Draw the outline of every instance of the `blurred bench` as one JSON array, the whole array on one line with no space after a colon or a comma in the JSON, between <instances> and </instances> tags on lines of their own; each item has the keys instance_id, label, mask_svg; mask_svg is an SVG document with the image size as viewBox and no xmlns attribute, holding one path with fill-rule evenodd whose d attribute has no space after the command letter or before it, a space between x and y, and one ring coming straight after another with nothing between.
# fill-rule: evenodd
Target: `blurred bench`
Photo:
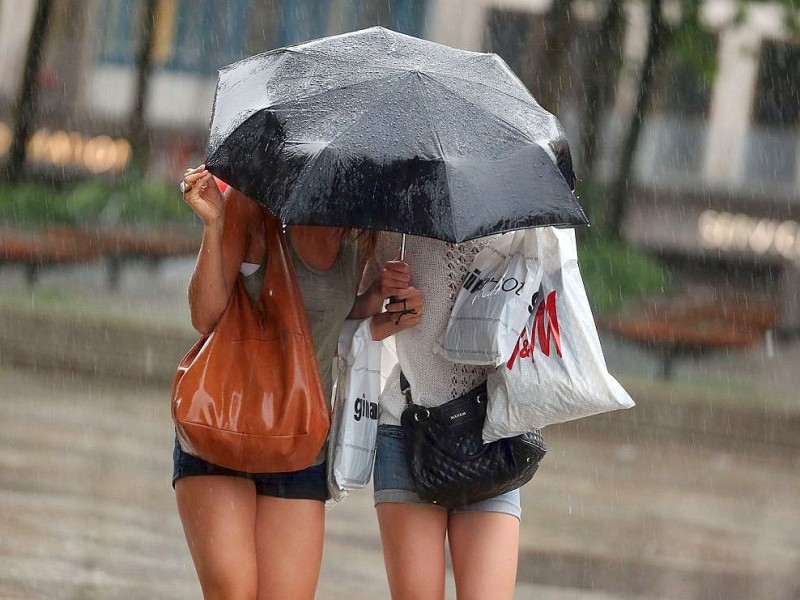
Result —
<instances>
[{"instance_id":1,"label":"blurred bench","mask_svg":"<svg viewBox=\"0 0 800 600\"><path fill-rule=\"evenodd\" d=\"M598 319L598 327L623 339L657 351L661 358L662 375L666 378L672 377L675 358L683 356L698 356L713 351L754 346L764 341L766 332L776 327L778 319L777 308L768 303L746 304L735 301L697 299L684 297L661 299L645 304L627 313L611 317Z\"/></svg>"},{"instance_id":2,"label":"blurred bench","mask_svg":"<svg viewBox=\"0 0 800 600\"><path fill-rule=\"evenodd\" d=\"M120 228L111 230L98 230L92 234L106 261L109 288L117 289L122 270L127 262L138 260L146 261L153 269L157 268L163 259L175 256L197 254L201 242L195 233L166 229L145 229Z\"/></svg>"},{"instance_id":3,"label":"blurred bench","mask_svg":"<svg viewBox=\"0 0 800 600\"><path fill-rule=\"evenodd\" d=\"M147 229L125 228L95 230L65 226L53 226L41 231L29 232L0 231L0 262L19 264L25 267L29 286L35 285L41 270L48 267L91 262L103 258L107 271L107 283L111 289L117 289L123 267L128 261L143 260L156 269L163 259L175 256L194 254L198 251L200 242L197 234L187 230L160 228Z\"/></svg>"},{"instance_id":4,"label":"blurred bench","mask_svg":"<svg viewBox=\"0 0 800 600\"><path fill-rule=\"evenodd\" d=\"M25 269L27 281L30 286L35 285L41 270L48 267L95 261L101 257L100 248L89 235L69 227L51 227L41 231L31 232L15 232L7 230L0 232L0 262L22 265Z\"/></svg>"}]
</instances>

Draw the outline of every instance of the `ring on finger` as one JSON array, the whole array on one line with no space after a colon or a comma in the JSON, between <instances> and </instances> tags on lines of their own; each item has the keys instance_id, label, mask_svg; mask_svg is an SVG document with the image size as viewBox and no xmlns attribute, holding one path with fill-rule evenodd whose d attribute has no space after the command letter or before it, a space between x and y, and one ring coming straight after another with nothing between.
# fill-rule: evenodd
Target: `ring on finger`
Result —
<instances>
[{"instance_id":1,"label":"ring on finger","mask_svg":"<svg viewBox=\"0 0 800 600\"><path fill-rule=\"evenodd\" d=\"M185 180L182 180L179 185L179 189L182 194L184 194L188 192L188 191L192 189L192 185L188 184Z\"/></svg>"}]
</instances>

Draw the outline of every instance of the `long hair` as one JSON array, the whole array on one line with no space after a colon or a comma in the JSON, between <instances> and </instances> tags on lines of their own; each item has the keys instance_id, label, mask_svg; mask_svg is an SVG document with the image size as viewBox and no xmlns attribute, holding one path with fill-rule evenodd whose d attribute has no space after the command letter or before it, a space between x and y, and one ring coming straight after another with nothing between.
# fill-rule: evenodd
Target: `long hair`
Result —
<instances>
[{"instance_id":1,"label":"long hair","mask_svg":"<svg viewBox=\"0 0 800 600\"><path fill-rule=\"evenodd\" d=\"M344 233L343 237L349 237L355 240L359 247L360 251L362 257L368 260L373 256L379 239L380 231L369 229L365 229L347 228Z\"/></svg>"}]
</instances>

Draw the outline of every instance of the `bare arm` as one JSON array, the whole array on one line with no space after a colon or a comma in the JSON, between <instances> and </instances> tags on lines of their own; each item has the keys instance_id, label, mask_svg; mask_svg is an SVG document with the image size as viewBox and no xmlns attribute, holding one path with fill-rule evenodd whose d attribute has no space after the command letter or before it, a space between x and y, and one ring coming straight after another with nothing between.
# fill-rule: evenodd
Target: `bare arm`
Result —
<instances>
[{"instance_id":1,"label":"bare arm","mask_svg":"<svg viewBox=\"0 0 800 600\"><path fill-rule=\"evenodd\" d=\"M250 228L259 209L251 200L232 188L228 188L224 199L210 173L201 166L185 175L184 180L193 186L183 197L202 220L204 225L202 241L196 264L189 284L188 295L192 326L204 336L212 331L226 307L236 279L240 265L245 256L250 236Z\"/></svg>"}]
</instances>

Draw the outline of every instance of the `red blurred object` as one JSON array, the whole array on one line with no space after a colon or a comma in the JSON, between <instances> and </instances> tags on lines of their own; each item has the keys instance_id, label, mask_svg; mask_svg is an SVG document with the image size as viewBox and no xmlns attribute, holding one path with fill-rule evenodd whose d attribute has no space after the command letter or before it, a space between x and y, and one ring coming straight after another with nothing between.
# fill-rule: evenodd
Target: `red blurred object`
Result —
<instances>
[{"instance_id":1,"label":"red blurred object","mask_svg":"<svg viewBox=\"0 0 800 600\"><path fill-rule=\"evenodd\" d=\"M228 184L227 184L215 176L214 179L221 192L224 193L228 187Z\"/></svg>"},{"instance_id":2,"label":"red blurred object","mask_svg":"<svg viewBox=\"0 0 800 600\"><path fill-rule=\"evenodd\" d=\"M34 79L36 86L42 89L53 89L59 82L58 75L51 69L47 68L43 68L36 72Z\"/></svg>"}]
</instances>

